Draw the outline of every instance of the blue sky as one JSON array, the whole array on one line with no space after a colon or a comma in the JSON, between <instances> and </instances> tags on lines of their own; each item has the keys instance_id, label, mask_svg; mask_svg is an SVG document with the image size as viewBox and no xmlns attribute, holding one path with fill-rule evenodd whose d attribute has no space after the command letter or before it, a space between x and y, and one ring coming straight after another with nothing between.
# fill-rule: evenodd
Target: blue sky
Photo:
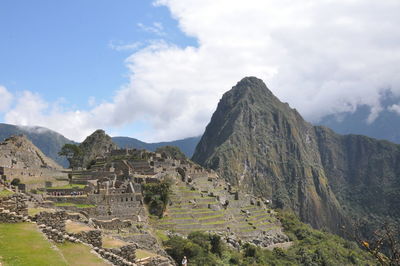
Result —
<instances>
[{"instance_id":1,"label":"blue sky","mask_svg":"<svg viewBox=\"0 0 400 266\"><path fill-rule=\"evenodd\" d=\"M400 30L400 2L396 0L379 1L371 0L340 0L332 1L310 0L287 1L279 0L252 0L246 1L224 0L67 0L1 0L0 5L0 121L23 126L43 126L59 132L71 139L81 141L94 130L102 127L111 135L126 135L146 141L165 141L200 135L204 130L222 95L245 76L256 76L264 80L273 93L299 111L307 120L314 122L326 115L353 111L360 105L369 105L372 110L367 122L373 121L383 111L378 98L382 90L390 88L396 97L400 95ZM389 110L400 114L400 103Z\"/></svg>"},{"instance_id":2,"label":"blue sky","mask_svg":"<svg viewBox=\"0 0 400 266\"><path fill-rule=\"evenodd\" d=\"M195 45L195 41L181 33L177 26L177 22L171 18L169 11L166 7L155 7L150 0L120 0L116 1L102 0L69 1L37 0L1 0L0 5L0 31L1 35L0 48L0 83L13 92L32 90L41 94L45 100L52 102L62 97L68 104L75 105L79 108L87 108L89 97L94 97L98 100L110 99L121 85L127 82L127 70L123 62L132 50L118 51L111 46L124 45L140 42L144 43L149 40L163 38L181 46ZM152 32L147 31L139 26L153 27L153 23L161 23L165 36L160 36Z\"/></svg>"}]
</instances>

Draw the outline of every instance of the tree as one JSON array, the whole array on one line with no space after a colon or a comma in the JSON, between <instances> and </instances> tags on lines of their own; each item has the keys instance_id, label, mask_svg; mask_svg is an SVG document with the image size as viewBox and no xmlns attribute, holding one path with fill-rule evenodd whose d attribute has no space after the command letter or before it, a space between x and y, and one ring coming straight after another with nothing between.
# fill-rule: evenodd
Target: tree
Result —
<instances>
[{"instance_id":1,"label":"tree","mask_svg":"<svg viewBox=\"0 0 400 266\"><path fill-rule=\"evenodd\" d=\"M361 232L362 225L360 221L353 224L353 228L350 233L343 226L343 229L348 236L354 240L364 249L368 252L382 265L389 266L396 265L400 265L400 245L399 241L400 229L395 226L391 224L386 223L382 225L379 229L374 231L369 239L366 239Z\"/></svg>"},{"instance_id":2,"label":"tree","mask_svg":"<svg viewBox=\"0 0 400 266\"><path fill-rule=\"evenodd\" d=\"M169 200L170 192L171 182L167 180L164 180L159 183L151 183L143 185L144 199L145 203L149 205L149 212L154 215L156 215L161 218L165 210Z\"/></svg>"},{"instance_id":3,"label":"tree","mask_svg":"<svg viewBox=\"0 0 400 266\"><path fill-rule=\"evenodd\" d=\"M14 186L18 186L20 183L20 179L19 178L15 178L11 181L11 185Z\"/></svg>"},{"instance_id":4,"label":"tree","mask_svg":"<svg viewBox=\"0 0 400 266\"><path fill-rule=\"evenodd\" d=\"M60 152L58 154L61 156L65 156L69 162L71 168L76 166L76 163L82 155L83 153L81 149L78 145L72 144L65 144L62 148Z\"/></svg>"}]
</instances>

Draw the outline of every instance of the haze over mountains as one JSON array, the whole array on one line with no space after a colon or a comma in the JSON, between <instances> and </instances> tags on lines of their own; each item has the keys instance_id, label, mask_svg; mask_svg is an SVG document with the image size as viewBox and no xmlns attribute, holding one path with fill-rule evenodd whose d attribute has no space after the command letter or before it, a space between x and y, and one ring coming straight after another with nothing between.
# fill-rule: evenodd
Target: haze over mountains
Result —
<instances>
[{"instance_id":1,"label":"haze over mountains","mask_svg":"<svg viewBox=\"0 0 400 266\"><path fill-rule=\"evenodd\" d=\"M326 126L341 134L357 134L369 136L375 138L388 140L396 143L400 143L400 117L399 113L400 109L398 105L400 101L400 98L396 96L389 90L382 92L379 100L380 104L379 110L376 114L376 117L370 117L373 110L370 106L364 105L359 106L352 112L346 112L327 116L317 123L317 124ZM369 118L375 118L370 120Z\"/></svg>"}]
</instances>

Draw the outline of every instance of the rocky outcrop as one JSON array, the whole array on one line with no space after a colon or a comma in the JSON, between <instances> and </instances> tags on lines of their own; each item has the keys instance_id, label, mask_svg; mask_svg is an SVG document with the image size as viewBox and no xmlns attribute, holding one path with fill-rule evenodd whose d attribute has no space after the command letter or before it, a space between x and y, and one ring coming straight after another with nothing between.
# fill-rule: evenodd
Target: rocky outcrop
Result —
<instances>
[{"instance_id":1,"label":"rocky outcrop","mask_svg":"<svg viewBox=\"0 0 400 266\"><path fill-rule=\"evenodd\" d=\"M111 137L106 134L104 130L97 130L89 136L79 145L80 153L75 155L72 161L71 167L85 167L83 168L89 167L92 162L98 157L103 157L106 153L119 147L112 141Z\"/></svg>"},{"instance_id":2,"label":"rocky outcrop","mask_svg":"<svg viewBox=\"0 0 400 266\"><path fill-rule=\"evenodd\" d=\"M279 208L290 208L297 212L303 221L310 223L316 228L327 227L334 232L340 232L340 226L349 222L349 210L342 207L348 205L357 209L356 215L361 215L361 206L367 212L378 209L387 210L390 204L400 204L398 197L391 197L391 203L385 207L383 203L370 203L378 198L368 198L369 191L381 187L382 183L389 186L399 183L398 172L399 146L388 142L384 142L360 136L340 136L325 128L315 127L303 119L297 111L275 97L262 81L254 77L249 77L242 80L222 97L202 138L196 149L193 159L197 163L215 170L228 181L247 191L272 199L273 205ZM354 194L355 187L357 192L366 194L357 199ZM400 195L400 190L394 190L393 195ZM391 214L399 217L395 210Z\"/></svg>"},{"instance_id":3,"label":"rocky outcrop","mask_svg":"<svg viewBox=\"0 0 400 266\"><path fill-rule=\"evenodd\" d=\"M62 135L58 133L47 128L39 127L18 126L9 124L0 123L0 141L8 138L14 135L24 135L48 157L64 167L68 167L68 163L66 159L58 154L64 144L71 143L69 144L75 143Z\"/></svg>"},{"instance_id":4,"label":"rocky outcrop","mask_svg":"<svg viewBox=\"0 0 400 266\"><path fill-rule=\"evenodd\" d=\"M20 169L29 168L41 168L62 169L62 167L56 163L51 159L44 155L41 150L36 147L33 143L24 136L20 135L18 136L13 136L0 143L0 166L8 168L16 168Z\"/></svg>"}]
</instances>

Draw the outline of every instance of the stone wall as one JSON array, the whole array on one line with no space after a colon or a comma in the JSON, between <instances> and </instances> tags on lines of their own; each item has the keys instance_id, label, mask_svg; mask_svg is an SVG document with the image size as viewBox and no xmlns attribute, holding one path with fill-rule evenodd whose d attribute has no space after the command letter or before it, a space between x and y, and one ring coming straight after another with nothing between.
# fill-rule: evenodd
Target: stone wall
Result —
<instances>
[{"instance_id":1,"label":"stone wall","mask_svg":"<svg viewBox=\"0 0 400 266\"><path fill-rule=\"evenodd\" d=\"M122 220L122 222L119 218L115 218L111 220L103 220L91 219L92 222L97 226L102 229L111 230L116 230L126 228L128 228L132 226L132 221L130 220Z\"/></svg>"},{"instance_id":2,"label":"stone wall","mask_svg":"<svg viewBox=\"0 0 400 266\"><path fill-rule=\"evenodd\" d=\"M11 212L15 212L18 215L24 215L26 216L28 214L27 211L26 199L24 195L20 193L19 193L6 197L0 198L0 207Z\"/></svg>"},{"instance_id":3,"label":"stone wall","mask_svg":"<svg viewBox=\"0 0 400 266\"><path fill-rule=\"evenodd\" d=\"M85 195L83 196L47 196L46 199L47 200L53 201L55 203L64 203L83 204L95 204L90 198Z\"/></svg>"},{"instance_id":4,"label":"stone wall","mask_svg":"<svg viewBox=\"0 0 400 266\"><path fill-rule=\"evenodd\" d=\"M18 223L23 222L27 220L23 215L20 215L14 212L10 212L10 211L3 208L0 208L0 223Z\"/></svg>"},{"instance_id":5,"label":"stone wall","mask_svg":"<svg viewBox=\"0 0 400 266\"><path fill-rule=\"evenodd\" d=\"M43 181L48 179L50 181L55 179L56 178L63 178L67 179L68 175L58 170L51 169L45 168L30 168L26 169L22 168L14 168L0 167L0 175L4 175L10 181L15 178L19 178L20 179L22 183L32 181L34 181L38 179L43 180Z\"/></svg>"},{"instance_id":6,"label":"stone wall","mask_svg":"<svg viewBox=\"0 0 400 266\"><path fill-rule=\"evenodd\" d=\"M144 207L141 193L123 193L119 194L112 194L108 195L96 194L92 194L88 196L90 203L96 205L96 213L94 218L104 220L109 220L113 218L127 219L131 219L135 221L140 220L137 216L142 216L142 220L145 215L144 212Z\"/></svg>"},{"instance_id":7,"label":"stone wall","mask_svg":"<svg viewBox=\"0 0 400 266\"><path fill-rule=\"evenodd\" d=\"M42 224L53 229L55 229L63 233L65 233L66 232L65 227L65 222L67 218L67 215L65 211L58 211L54 213L44 212L42 212L38 214L34 217L34 222L35 220L38 225Z\"/></svg>"},{"instance_id":8,"label":"stone wall","mask_svg":"<svg viewBox=\"0 0 400 266\"><path fill-rule=\"evenodd\" d=\"M101 247L102 245L102 235L100 230L92 230L90 231L85 231L73 234L72 235L76 238L80 240L85 243L92 245L96 247Z\"/></svg>"},{"instance_id":9,"label":"stone wall","mask_svg":"<svg viewBox=\"0 0 400 266\"><path fill-rule=\"evenodd\" d=\"M121 257L126 260L130 262L135 262L136 256L135 251L136 253L137 245L135 244L129 244L131 245L127 245L120 248L115 248L109 249L105 248L104 250L107 252L109 252Z\"/></svg>"},{"instance_id":10,"label":"stone wall","mask_svg":"<svg viewBox=\"0 0 400 266\"><path fill-rule=\"evenodd\" d=\"M96 252L103 258L109 261L114 265L121 266L134 266L139 265L134 262L129 261L124 258L106 250L101 248L95 247L94 250ZM141 265L143 264L138 264Z\"/></svg>"}]
</instances>

